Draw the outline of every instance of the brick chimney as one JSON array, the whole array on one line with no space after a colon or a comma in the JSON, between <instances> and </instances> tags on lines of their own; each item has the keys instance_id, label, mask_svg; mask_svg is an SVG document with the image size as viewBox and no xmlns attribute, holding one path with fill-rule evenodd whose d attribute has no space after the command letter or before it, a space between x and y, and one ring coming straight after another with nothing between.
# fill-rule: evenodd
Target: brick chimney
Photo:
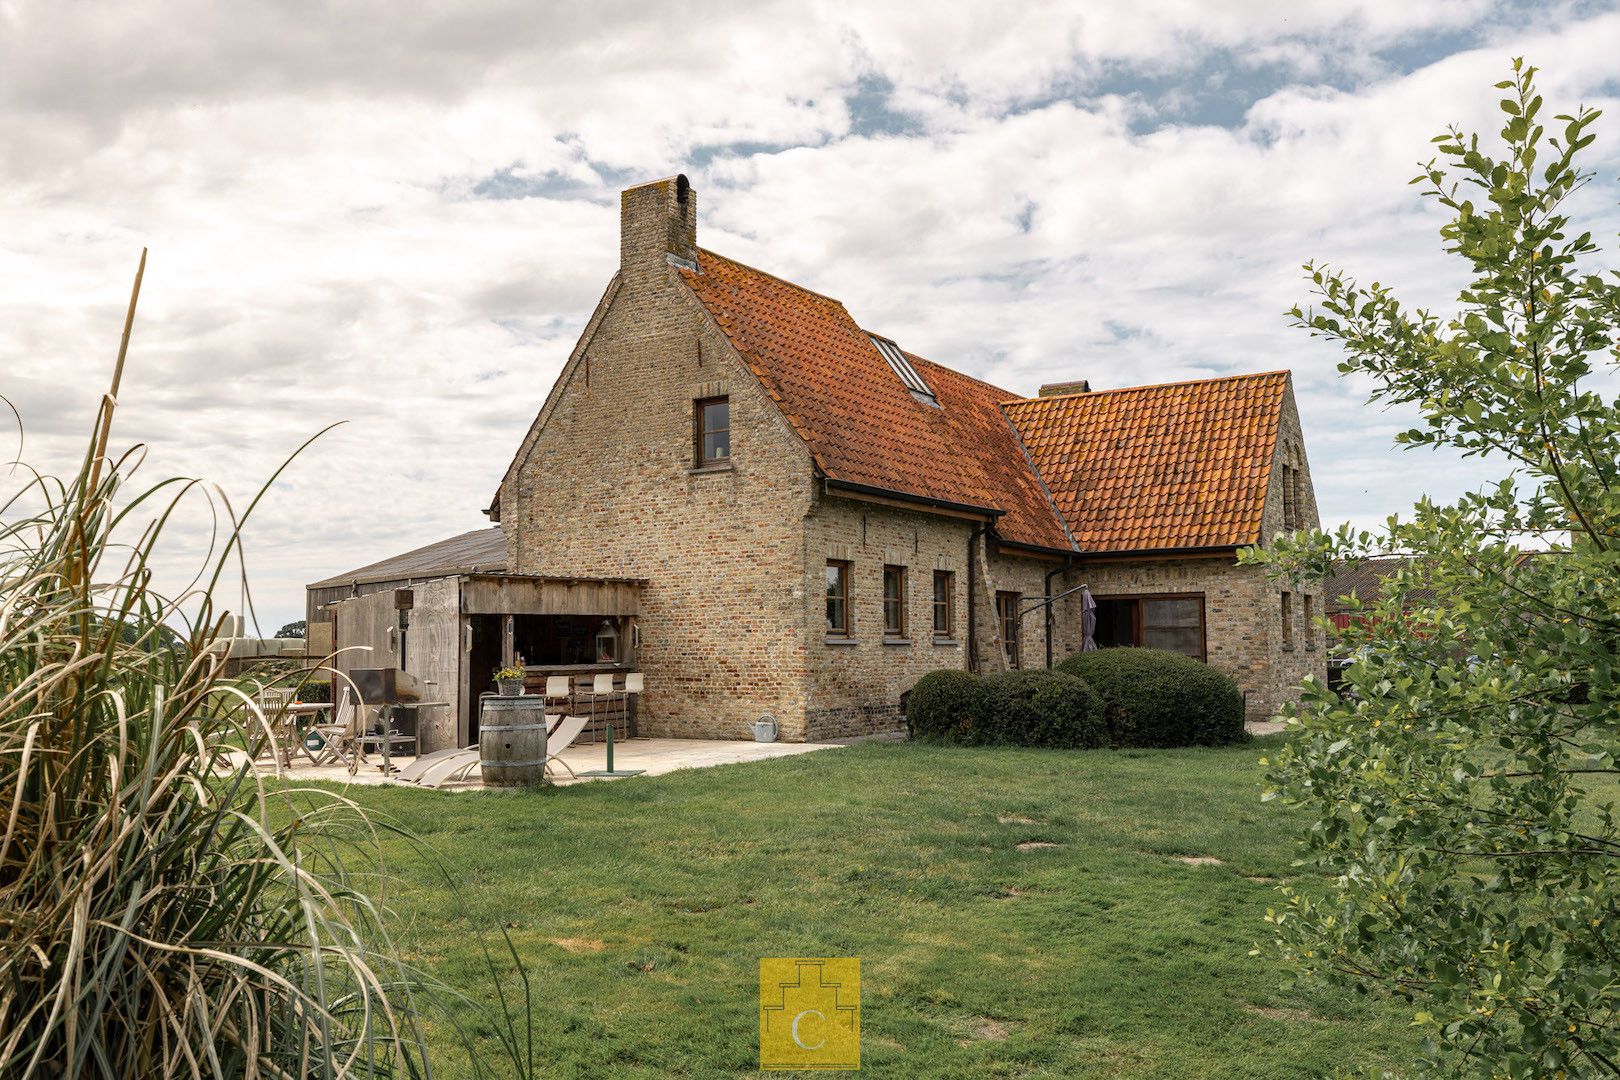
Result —
<instances>
[{"instance_id":1,"label":"brick chimney","mask_svg":"<svg viewBox=\"0 0 1620 1080\"><path fill-rule=\"evenodd\" d=\"M696 267L696 195L684 174L634 186L621 192L621 272L628 276L642 276L660 270L671 262Z\"/></svg>"},{"instance_id":2,"label":"brick chimney","mask_svg":"<svg viewBox=\"0 0 1620 1080\"><path fill-rule=\"evenodd\" d=\"M1088 380L1074 381L1041 385L1038 397L1045 398L1080 393L1089 393L1091 388Z\"/></svg>"}]
</instances>

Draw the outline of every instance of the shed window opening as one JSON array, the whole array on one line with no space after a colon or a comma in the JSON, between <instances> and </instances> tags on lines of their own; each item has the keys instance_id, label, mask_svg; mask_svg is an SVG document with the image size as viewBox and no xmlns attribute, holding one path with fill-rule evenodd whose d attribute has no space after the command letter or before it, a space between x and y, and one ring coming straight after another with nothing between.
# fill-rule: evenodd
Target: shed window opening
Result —
<instances>
[{"instance_id":1,"label":"shed window opening","mask_svg":"<svg viewBox=\"0 0 1620 1080\"><path fill-rule=\"evenodd\" d=\"M831 560L827 564L825 573L827 635L831 636L846 637L850 635L849 606L849 572L850 564L846 561Z\"/></svg>"},{"instance_id":2,"label":"shed window opening","mask_svg":"<svg viewBox=\"0 0 1620 1080\"><path fill-rule=\"evenodd\" d=\"M1202 661L1206 657L1204 597L1200 594L1150 596L1096 597L1097 628L1094 638L1099 647L1144 647L1179 653Z\"/></svg>"},{"instance_id":3,"label":"shed window opening","mask_svg":"<svg viewBox=\"0 0 1620 1080\"><path fill-rule=\"evenodd\" d=\"M905 638L905 616L906 592L905 567L890 565L884 567L883 592L883 632L886 637L895 638Z\"/></svg>"},{"instance_id":4,"label":"shed window opening","mask_svg":"<svg viewBox=\"0 0 1620 1080\"><path fill-rule=\"evenodd\" d=\"M937 396L904 354L892 340L869 334L870 339L902 383L917 401L938 407Z\"/></svg>"},{"instance_id":5,"label":"shed window opening","mask_svg":"<svg viewBox=\"0 0 1620 1080\"><path fill-rule=\"evenodd\" d=\"M953 574L949 571L935 571L933 577L933 637L941 639L951 639L954 635L954 583Z\"/></svg>"},{"instance_id":6,"label":"shed window opening","mask_svg":"<svg viewBox=\"0 0 1620 1080\"><path fill-rule=\"evenodd\" d=\"M695 447L699 467L725 463L730 460L729 416L729 398L719 397L695 402Z\"/></svg>"},{"instance_id":7,"label":"shed window opening","mask_svg":"<svg viewBox=\"0 0 1620 1080\"><path fill-rule=\"evenodd\" d=\"M1018 612L1021 600L1021 594L1014 592L997 592L997 606L1002 638L1008 667L1014 669L1021 668L1021 655Z\"/></svg>"}]
</instances>

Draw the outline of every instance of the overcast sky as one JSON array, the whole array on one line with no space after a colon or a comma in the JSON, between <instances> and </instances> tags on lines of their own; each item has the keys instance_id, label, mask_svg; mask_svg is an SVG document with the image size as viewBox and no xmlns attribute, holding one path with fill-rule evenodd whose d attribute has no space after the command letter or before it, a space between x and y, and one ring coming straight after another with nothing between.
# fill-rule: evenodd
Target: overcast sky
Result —
<instances>
[{"instance_id":1,"label":"overcast sky","mask_svg":"<svg viewBox=\"0 0 1620 1080\"><path fill-rule=\"evenodd\" d=\"M248 531L248 557L261 626L302 617L302 584L486 523L481 512L617 262L617 190L683 170L699 192L699 244L843 299L856 319L918 353L1026 395L1042 382L1088 377L1096 388L1291 367L1324 522L1375 524L1426 492L1448 499L1499 470L1390 446L1410 419L1363 406L1366 388L1338 377L1336 350L1290 327L1282 312L1309 297L1297 267L1315 257L1392 285L1408 300L1447 309L1463 279L1439 252L1437 215L1405 183L1448 121L1493 134L1501 122L1492 85L1519 53L1541 66L1549 114L1583 103L1608 109L1586 163L1600 175L1580 200L1585 223L1611 249L1620 224L1620 11L1615 3L1524 4L1426 0L941 4L719 3L90 3L0 0L0 390L24 416L26 459L40 469L71 469L112 364L131 277L142 245L152 248L114 442L151 444L145 476L205 476L239 500L318 428L346 419L291 467ZM176 563L196 558L206 518L198 509L174 536Z\"/></svg>"}]
</instances>

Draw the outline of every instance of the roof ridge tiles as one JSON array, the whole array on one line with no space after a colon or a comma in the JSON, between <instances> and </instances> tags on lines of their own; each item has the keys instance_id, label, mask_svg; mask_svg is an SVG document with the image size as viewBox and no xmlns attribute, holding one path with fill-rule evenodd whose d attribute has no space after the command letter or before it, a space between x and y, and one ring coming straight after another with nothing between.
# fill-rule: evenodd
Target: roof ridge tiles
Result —
<instances>
[{"instance_id":1,"label":"roof ridge tiles","mask_svg":"<svg viewBox=\"0 0 1620 1080\"><path fill-rule=\"evenodd\" d=\"M1005 406L1077 399L1094 399L1102 396L1245 380L1292 376L1291 369L1276 369L1260 372L1248 372L1229 375L1186 379L1173 381L1068 393L1059 395L1013 398L999 403Z\"/></svg>"},{"instance_id":2,"label":"roof ridge tiles","mask_svg":"<svg viewBox=\"0 0 1620 1080\"><path fill-rule=\"evenodd\" d=\"M750 272L770 279L785 286L843 308L847 309L841 300L809 288L741 261L706 248L697 249L702 253Z\"/></svg>"}]
</instances>

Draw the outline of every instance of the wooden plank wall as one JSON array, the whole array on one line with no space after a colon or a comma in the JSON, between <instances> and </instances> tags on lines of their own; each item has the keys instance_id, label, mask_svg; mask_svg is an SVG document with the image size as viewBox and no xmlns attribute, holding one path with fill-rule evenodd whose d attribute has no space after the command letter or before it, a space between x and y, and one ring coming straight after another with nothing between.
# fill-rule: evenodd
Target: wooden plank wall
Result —
<instances>
[{"instance_id":1,"label":"wooden plank wall","mask_svg":"<svg viewBox=\"0 0 1620 1080\"><path fill-rule=\"evenodd\" d=\"M426 700L450 702L449 706L420 710L418 736L422 753L458 746L462 649L461 616L459 612L460 578L439 578L411 586L414 602L407 635L406 670L423 684L423 695Z\"/></svg>"},{"instance_id":2,"label":"wooden plank wall","mask_svg":"<svg viewBox=\"0 0 1620 1080\"><path fill-rule=\"evenodd\" d=\"M520 578L478 575L465 578L462 593L462 613L472 614L632 616L638 614L639 587L635 582Z\"/></svg>"}]
</instances>

